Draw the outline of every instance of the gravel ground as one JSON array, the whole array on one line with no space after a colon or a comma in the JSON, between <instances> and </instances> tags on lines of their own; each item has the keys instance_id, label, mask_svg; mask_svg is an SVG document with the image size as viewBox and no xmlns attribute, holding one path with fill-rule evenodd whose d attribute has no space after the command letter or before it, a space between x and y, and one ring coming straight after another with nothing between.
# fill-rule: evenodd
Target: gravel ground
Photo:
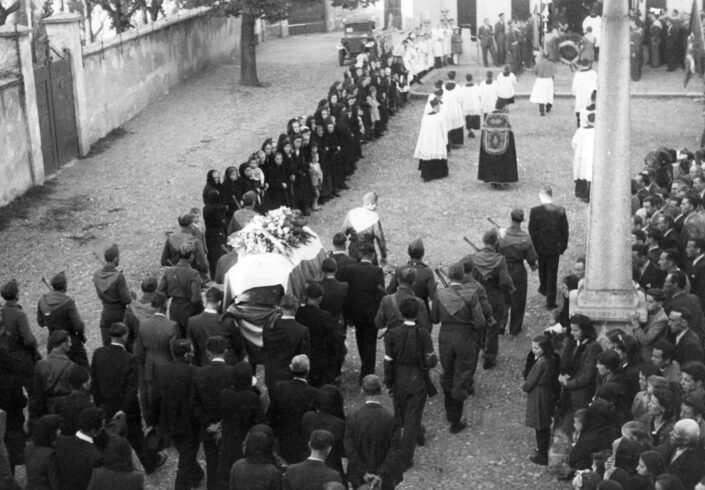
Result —
<instances>
[{"instance_id":1,"label":"gravel ground","mask_svg":"<svg viewBox=\"0 0 705 490\"><path fill-rule=\"evenodd\" d=\"M237 86L238 65L220 65L178 86L97 147L93 155L66 169L55 179L0 212L0 282L15 276L21 284L21 299L31 319L35 317L36 302L43 289L39 279L65 269L69 279L69 293L75 296L89 331L89 348L99 345L98 321L100 308L91 283L92 272L100 266L93 255L115 241L122 247L122 266L131 287L137 290L142 277L160 271L157 264L166 232L176 227L175 217L199 203L206 170L241 162L265 137L278 135L290 115L309 113L340 73L335 56L336 34L328 34L267 42L258 48L259 77L271 86L256 89ZM552 182L557 202L567 207L571 228L570 248L561 262L561 275L570 267L570 259L584 254L587 206L572 199L572 152L569 145L574 128L572 101L558 101L554 113L539 119L536 108L521 100L511 110L519 158L520 183L509 191L495 191L476 180L478 140L467 140L465 148L450 155L450 178L425 184L419 178L412 156L422 110L420 102L409 106L391 121L387 136L363 148L366 158L358 164L358 171L350 180L351 189L313 216L310 223L327 244L349 208L357 206L364 192L374 189L381 195L380 213L389 242L389 264L403 264L407 244L415 237L424 238L429 266L447 266L470 251L462 240L463 234L477 241L487 226L486 215L505 224L511 207L529 208L537 203L537 185L544 181ZM470 429L451 437L444 421L441 396L429 400L424 417L428 432L426 448L418 448L415 467L407 473L401 488L476 488L480 489L565 488L527 461L533 447L533 432L523 426L524 399L520 389L520 371L532 335L540 331L550 318L536 295L537 278L531 274L525 336L501 339L498 368L477 374L477 394L465 406ZM634 100L631 167L637 170L646 151L661 145L693 148L700 132L700 106L690 101L661 99L654 101ZM347 362L343 388L349 410L362 400L356 385L358 358L353 353ZM173 454L166 469L148 478L149 488L171 489L175 466ZM37 329L37 335L43 343L47 334Z\"/></svg>"}]
</instances>

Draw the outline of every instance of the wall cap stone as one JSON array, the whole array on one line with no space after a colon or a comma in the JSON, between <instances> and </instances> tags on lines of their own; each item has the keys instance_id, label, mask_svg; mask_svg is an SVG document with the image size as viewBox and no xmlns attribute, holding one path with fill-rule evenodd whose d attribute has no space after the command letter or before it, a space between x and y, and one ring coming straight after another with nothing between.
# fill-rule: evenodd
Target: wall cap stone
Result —
<instances>
[{"instance_id":1,"label":"wall cap stone","mask_svg":"<svg viewBox=\"0 0 705 490\"><path fill-rule=\"evenodd\" d=\"M81 21L81 17L79 14L67 12L61 12L53 14L49 17L43 19L42 23L46 25L49 24L61 24L78 23Z\"/></svg>"},{"instance_id":2,"label":"wall cap stone","mask_svg":"<svg viewBox=\"0 0 705 490\"><path fill-rule=\"evenodd\" d=\"M19 37L28 36L32 30L26 26L20 25L12 25L6 24L0 27L0 38L12 38Z\"/></svg>"}]
</instances>

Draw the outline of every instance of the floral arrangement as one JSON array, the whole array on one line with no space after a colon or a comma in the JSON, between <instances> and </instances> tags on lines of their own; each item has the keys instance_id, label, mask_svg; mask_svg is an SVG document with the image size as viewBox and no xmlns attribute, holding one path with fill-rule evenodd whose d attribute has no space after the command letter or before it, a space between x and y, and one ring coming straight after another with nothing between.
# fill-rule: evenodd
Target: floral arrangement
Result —
<instances>
[{"instance_id":1,"label":"floral arrangement","mask_svg":"<svg viewBox=\"0 0 705 490\"><path fill-rule=\"evenodd\" d=\"M263 216L259 215L254 217L250 223L243 229L229 236L228 244L241 254L248 254L275 253L287 255L295 248L308 242L314 236L305 229L307 222L301 215L300 211L291 209L287 207L281 207L271 211Z\"/></svg>"}]
</instances>

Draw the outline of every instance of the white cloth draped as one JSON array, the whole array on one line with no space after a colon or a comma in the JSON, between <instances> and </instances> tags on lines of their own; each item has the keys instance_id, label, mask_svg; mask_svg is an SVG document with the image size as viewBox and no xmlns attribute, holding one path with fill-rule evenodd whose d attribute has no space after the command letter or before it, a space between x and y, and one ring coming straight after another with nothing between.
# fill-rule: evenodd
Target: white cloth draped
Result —
<instances>
[{"instance_id":1,"label":"white cloth draped","mask_svg":"<svg viewBox=\"0 0 705 490\"><path fill-rule=\"evenodd\" d=\"M442 113L436 113L433 112L424 114L422 120L419 134L414 154L414 159L425 160L443 160L447 159L448 128L446 119Z\"/></svg>"},{"instance_id":2,"label":"white cloth draped","mask_svg":"<svg viewBox=\"0 0 705 490\"><path fill-rule=\"evenodd\" d=\"M532 90L530 97L530 102L538 104L553 104L554 98L554 83L552 78L536 78Z\"/></svg>"},{"instance_id":3,"label":"white cloth draped","mask_svg":"<svg viewBox=\"0 0 705 490\"><path fill-rule=\"evenodd\" d=\"M575 97L575 103L574 107L576 113L580 113L584 109L591 104L591 95L593 91L597 89L598 76L595 70L589 69L591 70L580 71L576 72L573 79L572 88L572 93Z\"/></svg>"},{"instance_id":4,"label":"white cloth draped","mask_svg":"<svg viewBox=\"0 0 705 490\"><path fill-rule=\"evenodd\" d=\"M574 180L586 180L591 182L592 178L592 173L594 154L594 149L595 131L594 127L580 127L575 133L572 142L572 146L574 150L573 165L573 176Z\"/></svg>"}]
</instances>

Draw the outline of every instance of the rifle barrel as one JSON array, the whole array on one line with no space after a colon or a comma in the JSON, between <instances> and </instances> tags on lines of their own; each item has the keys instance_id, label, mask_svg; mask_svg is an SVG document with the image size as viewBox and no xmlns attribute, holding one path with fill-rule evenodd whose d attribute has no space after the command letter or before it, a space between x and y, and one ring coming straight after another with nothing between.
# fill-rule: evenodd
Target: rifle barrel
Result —
<instances>
[{"instance_id":1,"label":"rifle barrel","mask_svg":"<svg viewBox=\"0 0 705 490\"><path fill-rule=\"evenodd\" d=\"M479 251L480 249L471 241L466 237L464 236L463 238L465 242L471 246L475 251Z\"/></svg>"}]
</instances>

